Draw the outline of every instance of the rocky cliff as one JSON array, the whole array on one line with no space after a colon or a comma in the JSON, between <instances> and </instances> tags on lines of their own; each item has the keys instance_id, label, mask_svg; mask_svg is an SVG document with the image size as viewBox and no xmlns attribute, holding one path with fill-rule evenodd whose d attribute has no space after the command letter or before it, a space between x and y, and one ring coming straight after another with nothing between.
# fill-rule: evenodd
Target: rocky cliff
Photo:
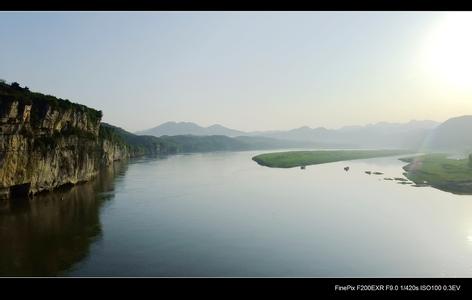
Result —
<instances>
[{"instance_id":1,"label":"rocky cliff","mask_svg":"<svg viewBox=\"0 0 472 300\"><path fill-rule=\"evenodd\" d=\"M0 83L0 198L9 198L17 196L31 195L46 190L51 190L62 185L73 184L83 181L88 181L96 175L102 165L108 165L115 160L123 159L129 157L129 149L124 145L115 143L99 136L102 113L82 105L72 103L66 100L31 92L18 86Z\"/></svg>"}]
</instances>

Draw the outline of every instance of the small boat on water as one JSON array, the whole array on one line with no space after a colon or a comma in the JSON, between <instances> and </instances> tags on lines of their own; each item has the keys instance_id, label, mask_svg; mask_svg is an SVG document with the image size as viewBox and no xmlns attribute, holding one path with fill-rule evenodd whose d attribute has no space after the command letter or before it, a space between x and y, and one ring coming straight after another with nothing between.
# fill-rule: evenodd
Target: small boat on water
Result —
<instances>
[{"instance_id":1,"label":"small boat on water","mask_svg":"<svg viewBox=\"0 0 472 300\"><path fill-rule=\"evenodd\" d=\"M371 175L372 172L370 171L365 171L365 173Z\"/></svg>"},{"instance_id":2,"label":"small boat on water","mask_svg":"<svg viewBox=\"0 0 472 300\"><path fill-rule=\"evenodd\" d=\"M348 167L344 167L345 172L346 171L349 171L349 167L347 166Z\"/></svg>"},{"instance_id":3,"label":"small boat on water","mask_svg":"<svg viewBox=\"0 0 472 300\"><path fill-rule=\"evenodd\" d=\"M304 169L306 169L306 167L307 166L303 165L299 168Z\"/></svg>"}]
</instances>

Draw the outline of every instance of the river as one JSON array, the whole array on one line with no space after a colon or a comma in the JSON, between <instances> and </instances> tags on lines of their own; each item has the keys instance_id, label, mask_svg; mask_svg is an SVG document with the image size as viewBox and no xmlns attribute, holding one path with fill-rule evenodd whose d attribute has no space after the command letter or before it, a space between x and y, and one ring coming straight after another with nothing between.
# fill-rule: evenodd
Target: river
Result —
<instances>
[{"instance_id":1,"label":"river","mask_svg":"<svg viewBox=\"0 0 472 300\"><path fill-rule=\"evenodd\" d=\"M309 166L303 171L299 168L279 169L260 166L251 160L252 156L269 151L245 151L241 152L219 152L175 155L162 158L142 158L116 164L100 173L97 179L65 190L40 195L30 200L2 202L0 206L0 276L193 276L336 277L472 277L472 196L456 195L428 187L416 187L382 179L386 177L402 177L404 163L393 157L357 160ZM368 175L363 172L381 171L385 175Z\"/></svg>"}]
</instances>

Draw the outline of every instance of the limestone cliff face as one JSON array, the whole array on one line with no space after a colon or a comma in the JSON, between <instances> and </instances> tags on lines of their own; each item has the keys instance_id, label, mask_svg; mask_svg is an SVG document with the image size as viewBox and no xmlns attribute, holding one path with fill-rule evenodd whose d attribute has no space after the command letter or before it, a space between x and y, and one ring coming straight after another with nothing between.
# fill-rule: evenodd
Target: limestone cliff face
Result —
<instances>
[{"instance_id":1,"label":"limestone cliff face","mask_svg":"<svg viewBox=\"0 0 472 300\"><path fill-rule=\"evenodd\" d=\"M67 103L67 105L55 105L47 102L15 100L0 94L0 198L10 198L18 195L33 194L68 184L75 184L82 181L88 181L96 175L102 165L110 165L113 161L129 158L129 152L126 145L120 145L100 138L99 133L101 113L81 105Z\"/></svg>"},{"instance_id":2,"label":"limestone cliff face","mask_svg":"<svg viewBox=\"0 0 472 300\"><path fill-rule=\"evenodd\" d=\"M30 133L37 135L52 135L56 133L63 133L75 129L97 136L100 123L100 118L92 118L89 114L92 109L77 105L72 105L68 108L54 107L44 103L34 103L28 104L24 101L18 100L9 101L6 99L0 99L0 129L2 134L16 134L20 132L24 134ZM32 116L32 109L34 113Z\"/></svg>"},{"instance_id":3,"label":"limestone cliff face","mask_svg":"<svg viewBox=\"0 0 472 300\"><path fill-rule=\"evenodd\" d=\"M106 165L110 165L111 164L115 161L122 160L129 158L130 156L134 156L135 155L131 155L128 146L121 144L115 143L112 141L106 139L102 139L101 142L101 153L102 157L101 158L101 162Z\"/></svg>"}]
</instances>

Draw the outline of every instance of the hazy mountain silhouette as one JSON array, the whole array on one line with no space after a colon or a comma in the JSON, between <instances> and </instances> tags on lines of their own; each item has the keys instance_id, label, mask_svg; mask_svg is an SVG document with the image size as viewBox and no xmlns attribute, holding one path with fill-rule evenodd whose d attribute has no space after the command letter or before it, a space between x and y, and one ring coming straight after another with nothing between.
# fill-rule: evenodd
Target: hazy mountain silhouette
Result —
<instances>
[{"instance_id":1,"label":"hazy mountain silhouette","mask_svg":"<svg viewBox=\"0 0 472 300\"><path fill-rule=\"evenodd\" d=\"M472 115L466 115L464 116L456 117L448 119L437 127L428 138L425 144L424 148L428 150L463 152L472 152Z\"/></svg>"},{"instance_id":2,"label":"hazy mountain silhouette","mask_svg":"<svg viewBox=\"0 0 472 300\"><path fill-rule=\"evenodd\" d=\"M348 126L337 129L327 129L323 127L314 128L310 128L306 126L287 131L263 132L257 134L274 138L293 140L315 141L325 143L352 145L354 147L360 147L364 148L377 147L414 148L420 147L432 131L439 123L432 121L414 121L406 123L393 123L383 122L361 126Z\"/></svg>"},{"instance_id":3,"label":"hazy mountain silhouette","mask_svg":"<svg viewBox=\"0 0 472 300\"><path fill-rule=\"evenodd\" d=\"M246 132L229 128L219 125L214 125L207 127L203 127L191 122L167 122L151 129L145 130L137 133L157 136L170 135L224 135L232 137L241 136L265 137L275 139L282 141L303 142L315 143L323 146L363 148L406 148L415 149L423 146L427 138L431 135L434 128L440 124L437 122L428 120L420 121L413 120L406 123L397 123L381 122L374 124L370 124L363 126L346 126L339 129L327 129L323 127L312 128L305 126L289 130L279 130Z\"/></svg>"},{"instance_id":4,"label":"hazy mountain silhouette","mask_svg":"<svg viewBox=\"0 0 472 300\"><path fill-rule=\"evenodd\" d=\"M158 137L166 135L172 136L175 135L223 135L231 137L243 135L245 134L244 132L227 128L221 125L217 124L207 127L203 127L191 122L167 122L153 128L137 132L135 134L144 135L152 135Z\"/></svg>"}]
</instances>

